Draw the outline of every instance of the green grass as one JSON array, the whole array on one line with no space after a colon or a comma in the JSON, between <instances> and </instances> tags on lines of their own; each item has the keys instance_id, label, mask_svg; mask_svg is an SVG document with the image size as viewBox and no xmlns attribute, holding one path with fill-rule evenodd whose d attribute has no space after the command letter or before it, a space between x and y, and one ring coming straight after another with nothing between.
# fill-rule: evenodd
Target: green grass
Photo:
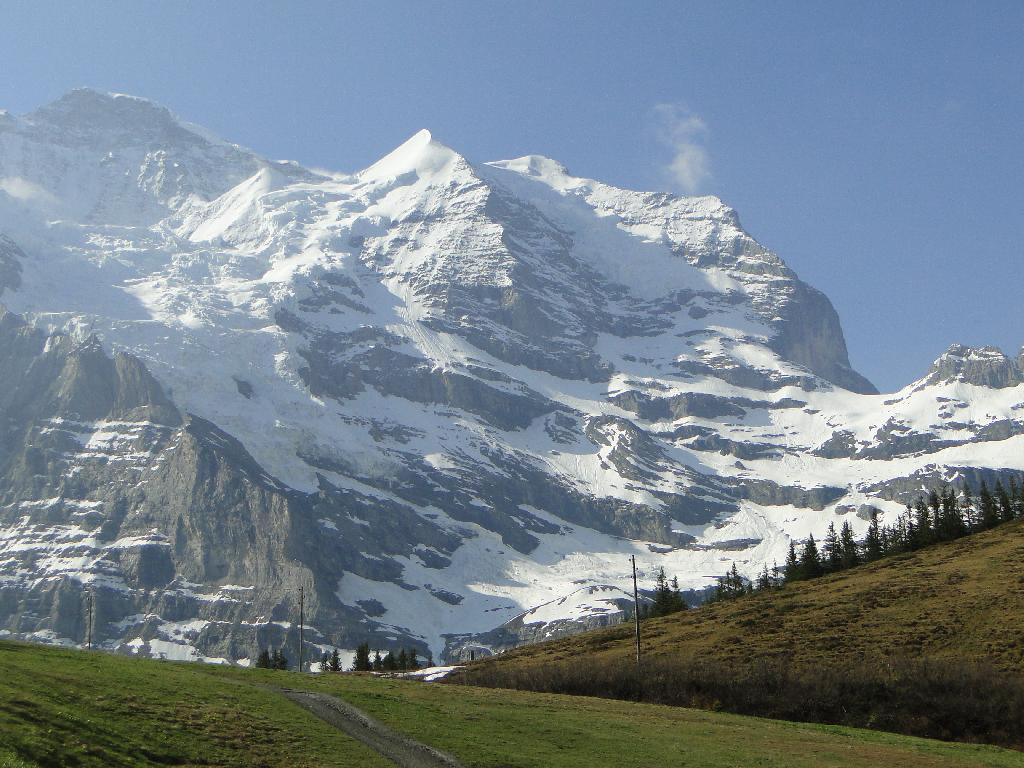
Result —
<instances>
[{"instance_id":1,"label":"green grass","mask_svg":"<svg viewBox=\"0 0 1024 768\"><path fill-rule=\"evenodd\" d=\"M256 679L234 681L229 677L211 675L200 665L145 660L0 642L0 768L31 766L122 766L149 765L205 766L335 766L347 768L374 768L391 765L375 753L319 721L279 695L254 684Z\"/></svg>"},{"instance_id":2,"label":"green grass","mask_svg":"<svg viewBox=\"0 0 1024 768\"><path fill-rule=\"evenodd\" d=\"M152 661L0 642L0 768L51 766L198 765L213 766L383 766L387 763L267 688L276 685L335 693L395 728L454 755L473 768L649 768L656 766L685 766L689 768L776 767L852 768L897 765L903 768L1024 766L1024 755L997 748L944 743L845 728L799 724L668 707L585 698L429 684L356 675L319 676Z\"/></svg>"},{"instance_id":3,"label":"green grass","mask_svg":"<svg viewBox=\"0 0 1024 768\"><path fill-rule=\"evenodd\" d=\"M313 682L321 690L337 693L382 721L417 738L452 753L476 768L567 768L682 766L689 768L862 768L899 765L903 768L929 768L941 766L1024 766L1024 754L989 747L953 744L840 727L798 724L680 708L587 698L448 685L435 685L343 675Z\"/></svg>"}]
</instances>

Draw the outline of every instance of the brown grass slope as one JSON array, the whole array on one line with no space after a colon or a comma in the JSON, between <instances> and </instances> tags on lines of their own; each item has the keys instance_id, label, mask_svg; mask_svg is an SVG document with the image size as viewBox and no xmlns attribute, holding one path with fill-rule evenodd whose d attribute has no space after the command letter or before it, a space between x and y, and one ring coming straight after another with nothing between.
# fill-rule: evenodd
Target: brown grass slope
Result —
<instances>
[{"instance_id":1,"label":"brown grass slope","mask_svg":"<svg viewBox=\"0 0 1024 768\"><path fill-rule=\"evenodd\" d=\"M766 660L793 661L796 665L847 664L891 658L922 658L980 661L1007 671L1024 672L1024 520L965 538L890 558L811 581L796 583L778 590L644 622L642 626L645 657L671 656L741 665ZM633 625L618 626L523 648L476 662L481 671L489 665L524 666L585 659L586 664L611 662L633 654Z\"/></svg>"}]
</instances>

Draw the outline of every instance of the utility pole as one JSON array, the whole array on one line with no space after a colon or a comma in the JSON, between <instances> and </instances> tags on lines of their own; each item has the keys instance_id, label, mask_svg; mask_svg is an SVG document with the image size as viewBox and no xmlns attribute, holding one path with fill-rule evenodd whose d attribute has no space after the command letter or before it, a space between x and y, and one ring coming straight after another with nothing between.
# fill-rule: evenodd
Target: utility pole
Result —
<instances>
[{"instance_id":1,"label":"utility pole","mask_svg":"<svg viewBox=\"0 0 1024 768\"><path fill-rule=\"evenodd\" d=\"M92 650L92 645L93 612L93 596L91 590L86 592L87 600L87 650Z\"/></svg>"},{"instance_id":2,"label":"utility pole","mask_svg":"<svg viewBox=\"0 0 1024 768\"><path fill-rule=\"evenodd\" d=\"M641 646L640 623L638 594L637 577L635 555L631 556L634 591L634 610L635 632L636 658L637 667L639 672L641 661Z\"/></svg>"},{"instance_id":3,"label":"utility pole","mask_svg":"<svg viewBox=\"0 0 1024 768\"><path fill-rule=\"evenodd\" d=\"M303 670L303 635L304 613L304 588L300 585L299 605L300 609L299 626L299 639L298 662L298 669L301 673Z\"/></svg>"}]
</instances>

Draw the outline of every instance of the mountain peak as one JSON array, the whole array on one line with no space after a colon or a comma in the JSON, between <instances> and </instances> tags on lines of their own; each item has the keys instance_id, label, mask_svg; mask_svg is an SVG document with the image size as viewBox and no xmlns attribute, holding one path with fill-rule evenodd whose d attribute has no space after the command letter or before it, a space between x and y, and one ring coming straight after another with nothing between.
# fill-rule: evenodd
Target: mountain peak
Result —
<instances>
[{"instance_id":1,"label":"mountain peak","mask_svg":"<svg viewBox=\"0 0 1024 768\"><path fill-rule=\"evenodd\" d=\"M1000 388L1017 385L1024 382L1024 374L1018 361L1011 360L999 348L992 346L972 347L961 344L952 344L931 366L927 379L928 383L955 381L993 388Z\"/></svg>"},{"instance_id":2,"label":"mountain peak","mask_svg":"<svg viewBox=\"0 0 1024 768\"><path fill-rule=\"evenodd\" d=\"M428 129L422 129L382 158L358 174L363 180L380 180L398 177L414 171L421 178L436 174L458 162L466 163L465 159L452 149L436 140Z\"/></svg>"},{"instance_id":3,"label":"mountain peak","mask_svg":"<svg viewBox=\"0 0 1024 768\"><path fill-rule=\"evenodd\" d=\"M222 140L203 129L179 118L167 108L153 101L140 97L88 88L78 88L25 116L29 123L48 128L54 133L68 140L84 140L100 136L119 137L132 142L157 143L173 142L223 144Z\"/></svg>"}]
</instances>

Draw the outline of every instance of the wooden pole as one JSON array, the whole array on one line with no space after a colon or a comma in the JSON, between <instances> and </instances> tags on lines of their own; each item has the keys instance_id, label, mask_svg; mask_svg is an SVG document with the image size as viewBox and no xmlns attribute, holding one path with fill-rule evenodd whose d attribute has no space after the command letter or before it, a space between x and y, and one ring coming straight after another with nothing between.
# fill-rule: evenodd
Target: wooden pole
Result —
<instances>
[{"instance_id":1,"label":"wooden pole","mask_svg":"<svg viewBox=\"0 0 1024 768\"><path fill-rule=\"evenodd\" d=\"M93 596L91 590L87 592L87 650L91 650L92 648L93 607Z\"/></svg>"},{"instance_id":2,"label":"wooden pole","mask_svg":"<svg viewBox=\"0 0 1024 768\"><path fill-rule=\"evenodd\" d=\"M639 671L641 661L641 645L640 622L636 565L635 559L635 555L631 556L634 591L634 610L635 632L636 658L636 664Z\"/></svg>"},{"instance_id":3,"label":"wooden pole","mask_svg":"<svg viewBox=\"0 0 1024 768\"><path fill-rule=\"evenodd\" d=\"M304 613L304 588L300 585L300 606L299 631L298 671L303 672L303 635Z\"/></svg>"}]
</instances>

